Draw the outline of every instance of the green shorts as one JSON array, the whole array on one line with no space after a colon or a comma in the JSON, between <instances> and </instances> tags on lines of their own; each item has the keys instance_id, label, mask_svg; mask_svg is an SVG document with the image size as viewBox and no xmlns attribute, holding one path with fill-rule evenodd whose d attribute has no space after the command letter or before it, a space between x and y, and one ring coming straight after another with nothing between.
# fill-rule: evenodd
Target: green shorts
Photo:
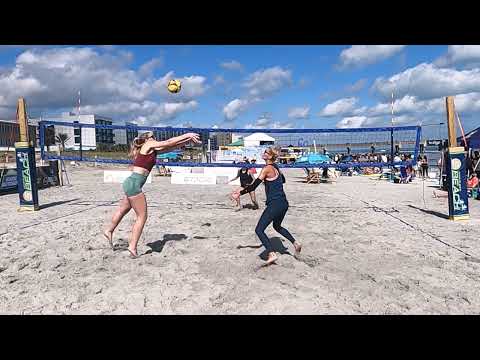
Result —
<instances>
[{"instance_id":1,"label":"green shorts","mask_svg":"<svg viewBox=\"0 0 480 360\"><path fill-rule=\"evenodd\" d=\"M123 182L123 189L128 198L129 197L134 196L139 194L142 193L142 188L145 183L148 177L134 172Z\"/></svg>"}]
</instances>

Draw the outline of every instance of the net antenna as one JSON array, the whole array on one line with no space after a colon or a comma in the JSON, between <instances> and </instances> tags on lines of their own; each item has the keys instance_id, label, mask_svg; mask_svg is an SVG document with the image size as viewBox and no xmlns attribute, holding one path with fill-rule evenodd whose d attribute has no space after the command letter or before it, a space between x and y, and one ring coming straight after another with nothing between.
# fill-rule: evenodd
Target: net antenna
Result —
<instances>
[{"instance_id":1,"label":"net antenna","mask_svg":"<svg viewBox=\"0 0 480 360\"><path fill-rule=\"evenodd\" d=\"M391 103L391 115L392 115L391 119L391 123L390 142L391 142L390 155L391 159L390 160L390 166L393 170L394 162L394 101L395 103L394 94L394 88L392 83Z\"/></svg>"},{"instance_id":2,"label":"net antenna","mask_svg":"<svg viewBox=\"0 0 480 360\"><path fill-rule=\"evenodd\" d=\"M78 94L78 110L77 112L78 120L80 123L80 118L81 102L81 92L79 89Z\"/></svg>"},{"instance_id":3,"label":"net antenna","mask_svg":"<svg viewBox=\"0 0 480 360\"><path fill-rule=\"evenodd\" d=\"M394 101L395 103L394 97L394 93L392 89L391 98L391 116L392 114L391 121L391 125L393 128L394 124Z\"/></svg>"}]
</instances>

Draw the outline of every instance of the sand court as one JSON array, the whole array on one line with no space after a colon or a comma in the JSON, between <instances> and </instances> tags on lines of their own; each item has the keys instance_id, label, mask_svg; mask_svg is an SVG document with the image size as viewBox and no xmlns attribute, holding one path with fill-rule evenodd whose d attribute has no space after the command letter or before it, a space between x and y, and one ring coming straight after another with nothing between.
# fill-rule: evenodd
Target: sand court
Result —
<instances>
[{"instance_id":1,"label":"sand court","mask_svg":"<svg viewBox=\"0 0 480 360\"><path fill-rule=\"evenodd\" d=\"M449 222L447 198L433 198L434 182L417 180L410 184L395 184L364 177L340 177L335 184L305 184L303 169L285 169L286 180L285 189L290 205L284 224L304 246L300 259L293 258L293 247L270 227L266 230L279 254L278 264L263 268L263 249L253 230L264 207L265 193L261 185L256 192L260 210L244 209L236 213L226 195L234 188L229 184L206 185L171 184L169 177L155 177L144 188L148 201L149 216L138 249L139 259L129 259L125 250L135 213L129 213L114 235L115 251L109 248L101 233L123 195L120 184L104 183L103 169L83 166L67 169L72 186L46 188L39 191L41 210L33 213L17 213L18 194L1 195L0 258L0 313L5 314L475 314L480 312L480 201L470 200L471 221ZM243 196L242 203L247 205L249 196Z\"/></svg>"}]
</instances>

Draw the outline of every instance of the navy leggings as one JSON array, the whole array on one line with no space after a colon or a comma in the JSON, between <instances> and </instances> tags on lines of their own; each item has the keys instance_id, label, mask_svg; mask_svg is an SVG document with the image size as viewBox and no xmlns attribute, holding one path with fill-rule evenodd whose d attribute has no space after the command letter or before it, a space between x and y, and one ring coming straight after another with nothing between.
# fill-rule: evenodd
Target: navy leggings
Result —
<instances>
[{"instance_id":1,"label":"navy leggings","mask_svg":"<svg viewBox=\"0 0 480 360\"><path fill-rule=\"evenodd\" d=\"M283 220L285 216L288 209L288 202L281 200L283 201L275 201L268 205L267 206L261 216L256 227L255 231L257 235L268 252L274 252L269 237L265 234L265 230L269 224L273 222L273 228L280 234L287 239L293 244L295 241L294 237L289 233L289 231L281 226Z\"/></svg>"}]
</instances>

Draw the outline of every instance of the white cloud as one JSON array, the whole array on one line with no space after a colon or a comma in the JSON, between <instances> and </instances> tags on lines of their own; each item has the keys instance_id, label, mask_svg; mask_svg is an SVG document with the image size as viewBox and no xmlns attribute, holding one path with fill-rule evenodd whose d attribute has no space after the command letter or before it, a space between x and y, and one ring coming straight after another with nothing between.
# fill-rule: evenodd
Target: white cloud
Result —
<instances>
[{"instance_id":1,"label":"white cloud","mask_svg":"<svg viewBox=\"0 0 480 360\"><path fill-rule=\"evenodd\" d=\"M116 119L114 115L121 115L120 121L131 120L137 118L142 119L152 115L156 118L150 121L160 119L172 119L181 112L195 109L198 105L197 98L205 93L208 88L205 77L194 75L182 78L183 85L181 94L172 95L166 90L167 80L175 75L172 71L160 78L144 78L152 69L160 65L158 60L145 63L141 71L134 71L129 67L134 55L126 51L103 52L87 47L81 48L63 47L61 48L38 48L26 50L17 57L15 65L0 72L0 107L3 113L10 113L9 117L14 116L17 98L21 96L25 96L30 114L36 110L49 109L56 111L70 109L76 105L79 89L82 95L82 113L90 111ZM164 101L157 101L163 97Z\"/></svg>"},{"instance_id":2,"label":"white cloud","mask_svg":"<svg viewBox=\"0 0 480 360\"><path fill-rule=\"evenodd\" d=\"M197 97L199 97L205 94L209 87L206 85L207 80L205 77L201 76L194 75L185 77L175 77L175 74L172 70L165 75L161 78L156 80L153 84L153 88L155 89L156 93L166 98L170 101L189 101ZM170 93L167 88L168 82L172 79L176 79L180 80L181 84L181 92L174 94Z\"/></svg>"},{"instance_id":3,"label":"white cloud","mask_svg":"<svg viewBox=\"0 0 480 360\"><path fill-rule=\"evenodd\" d=\"M236 119L239 115L247 110L250 103L248 100L244 100L240 99L237 98L229 102L223 109L223 113L227 121L232 121Z\"/></svg>"},{"instance_id":4,"label":"white cloud","mask_svg":"<svg viewBox=\"0 0 480 360\"><path fill-rule=\"evenodd\" d=\"M326 117L331 117L352 114L355 109L355 107L358 102L358 98L351 97L349 98L343 98L336 101L325 106L321 111L319 115Z\"/></svg>"},{"instance_id":5,"label":"white cloud","mask_svg":"<svg viewBox=\"0 0 480 360\"><path fill-rule=\"evenodd\" d=\"M248 76L243 85L249 90L249 95L253 97L259 97L263 98L271 95L292 83L291 72L278 66L276 66L263 70L259 70Z\"/></svg>"},{"instance_id":6,"label":"white cloud","mask_svg":"<svg viewBox=\"0 0 480 360\"><path fill-rule=\"evenodd\" d=\"M276 121L272 122L268 122L262 125L262 122L257 120L254 124L250 124L252 123L246 125L245 128L250 129L263 129L267 128L276 129L290 129L294 127L293 123L287 122L280 122Z\"/></svg>"},{"instance_id":7,"label":"white cloud","mask_svg":"<svg viewBox=\"0 0 480 360\"><path fill-rule=\"evenodd\" d=\"M286 121L281 122L279 121L275 121L270 118L266 116L262 116L255 121L255 123L250 123L245 126L246 128L253 129L263 129L267 128L278 129L284 129L293 128L294 124L290 122Z\"/></svg>"},{"instance_id":8,"label":"white cloud","mask_svg":"<svg viewBox=\"0 0 480 360\"><path fill-rule=\"evenodd\" d=\"M480 45L449 45L448 48L447 53L435 61L434 64L440 67L444 67L456 64L464 65L469 66L478 66L480 63Z\"/></svg>"},{"instance_id":9,"label":"white cloud","mask_svg":"<svg viewBox=\"0 0 480 360\"><path fill-rule=\"evenodd\" d=\"M255 124L259 126L265 126L269 124L270 122L271 124L271 119L270 119L266 117L260 117L256 122Z\"/></svg>"},{"instance_id":10,"label":"white cloud","mask_svg":"<svg viewBox=\"0 0 480 360\"><path fill-rule=\"evenodd\" d=\"M403 45L354 45L349 48L342 51L340 55L340 68L354 67L363 66L382 61L396 54L406 47Z\"/></svg>"},{"instance_id":11,"label":"white cloud","mask_svg":"<svg viewBox=\"0 0 480 360\"><path fill-rule=\"evenodd\" d=\"M243 85L248 91L246 95L242 97L234 99L224 106L223 113L227 121L233 121L242 113L246 111L250 106L274 94L292 83L291 72L278 66L277 66L257 71L249 75L244 82Z\"/></svg>"},{"instance_id":12,"label":"white cloud","mask_svg":"<svg viewBox=\"0 0 480 360\"><path fill-rule=\"evenodd\" d=\"M368 125L369 121L369 119L365 116L354 116L352 117L346 117L336 124L337 129L338 128L347 128L360 127Z\"/></svg>"},{"instance_id":13,"label":"white cloud","mask_svg":"<svg viewBox=\"0 0 480 360\"><path fill-rule=\"evenodd\" d=\"M98 47L106 51L113 51L117 49L117 46L113 45L101 45Z\"/></svg>"},{"instance_id":14,"label":"white cloud","mask_svg":"<svg viewBox=\"0 0 480 360\"><path fill-rule=\"evenodd\" d=\"M406 70L389 78L380 77L376 79L371 89L385 100L391 98L392 91L394 91L395 97L399 98L408 95L414 96L420 99L431 99L453 95L474 92L480 92L480 69L464 70L458 70L446 68L439 68L433 64L423 63Z\"/></svg>"},{"instance_id":15,"label":"white cloud","mask_svg":"<svg viewBox=\"0 0 480 360\"><path fill-rule=\"evenodd\" d=\"M108 114L113 117L120 120L139 121L143 124L148 124L152 125L160 123L165 123L173 119L179 114L186 111L192 110L198 107L198 102L193 100L186 102L171 102L159 103L151 101L135 102L113 102L99 105L82 107L82 113Z\"/></svg>"},{"instance_id":16,"label":"white cloud","mask_svg":"<svg viewBox=\"0 0 480 360\"><path fill-rule=\"evenodd\" d=\"M310 109L310 107L297 107L289 109L288 113L288 117L292 119L305 119L309 117Z\"/></svg>"},{"instance_id":17,"label":"white cloud","mask_svg":"<svg viewBox=\"0 0 480 360\"><path fill-rule=\"evenodd\" d=\"M336 124L336 128L343 128L366 127L391 126L391 117L381 116L359 116L345 117ZM395 116L394 121L395 126L411 124L417 125L419 122L419 118L415 116L409 115L402 115L400 116Z\"/></svg>"},{"instance_id":18,"label":"white cloud","mask_svg":"<svg viewBox=\"0 0 480 360\"><path fill-rule=\"evenodd\" d=\"M359 91L363 89L365 86L368 80L365 78L363 78L357 81L353 84L346 87L345 90L350 93L354 93Z\"/></svg>"},{"instance_id":19,"label":"white cloud","mask_svg":"<svg viewBox=\"0 0 480 360\"><path fill-rule=\"evenodd\" d=\"M412 96L408 95L395 101L394 106L394 124L399 125L429 123L437 123L445 121L445 98L439 98L427 100L421 100ZM374 106L357 108L350 111L356 116L345 116L337 123L337 127L378 126L389 126L391 122L391 103L380 103ZM463 124L466 128L471 129L478 126L478 116L480 112L480 93L469 93L455 96L455 106L456 110L460 115Z\"/></svg>"},{"instance_id":20,"label":"white cloud","mask_svg":"<svg viewBox=\"0 0 480 360\"><path fill-rule=\"evenodd\" d=\"M164 62L163 58L159 57L160 58L154 58L152 59L140 66L139 70L139 74L141 77L145 77L152 76L155 69L156 69L162 66Z\"/></svg>"},{"instance_id":21,"label":"white cloud","mask_svg":"<svg viewBox=\"0 0 480 360\"><path fill-rule=\"evenodd\" d=\"M242 64L237 61L233 60L231 61L226 61L221 63L220 66L225 69L235 71L241 71L244 69Z\"/></svg>"},{"instance_id":22,"label":"white cloud","mask_svg":"<svg viewBox=\"0 0 480 360\"><path fill-rule=\"evenodd\" d=\"M226 83L226 81L224 77L220 75L216 75L218 76L215 76L214 81L214 85L222 85Z\"/></svg>"}]
</instances>

